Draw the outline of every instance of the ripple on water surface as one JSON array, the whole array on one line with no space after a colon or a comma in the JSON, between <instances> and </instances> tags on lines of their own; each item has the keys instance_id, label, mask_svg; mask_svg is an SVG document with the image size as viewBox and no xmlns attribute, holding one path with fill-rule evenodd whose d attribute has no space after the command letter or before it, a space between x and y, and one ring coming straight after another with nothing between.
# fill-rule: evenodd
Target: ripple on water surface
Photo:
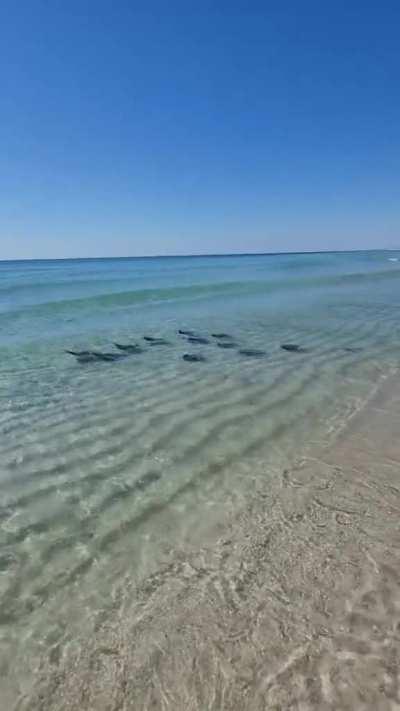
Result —
<instances>
[{"instance_id":1,"label":"ripple on water surface","mask_svg":"<svg viewBox=\"0 0 400 711\"><path fill-rule=\"evenodd\" d=\"M174 546L196 546L212 534L213 528L245 504L248 496L301 454L324 443L363 402L379 378L395 364L395 328L398 306L393 294L397 274L379 274L373 302L364 285L371 283L358 275L350 288L343 263L315 262L315 276L304 262L289 288L278 272L291 273L284 258L275 271L260 258L239 265L233 259L216 266L212 260L192 267L171 264L169 276L160 267L162 287L154 288L154 265L140 267L140 290L153 289L144 299L122 296L136 267L97 264L81 265L74 283L74 266L65 266L72 284L53 272L45 296L43 289L35 293L36 273L23 274L19 306L13 315L3 299L2 318L13 326L0 332L0 389L5 404L0 415L1 498L0 513L0 634L5 683L13 684L24 666L34 665L37 653L90 627L115 601L115 590L126 572L138 580L156 568ZM121 353L114 344L140 344L142 349L117 362L78 363L65 349ZM204 362L184 362L184 353L203 356ZM110 268L110 298L97 296L106 285ZM171 285L178 273L186 282L184 289ZM281 350L282 344L298 344L297 352ZM54 309L49 309L49 293L58 293ZM301 272L307 273L307 289L301 283ZM154 348L143 336L159 339ZM195 276L200 282L195 288L187 282ZM321 268L330 272L324 283ZM12 287L18 295L18 278Z\"/></svg>"}]
</instances>

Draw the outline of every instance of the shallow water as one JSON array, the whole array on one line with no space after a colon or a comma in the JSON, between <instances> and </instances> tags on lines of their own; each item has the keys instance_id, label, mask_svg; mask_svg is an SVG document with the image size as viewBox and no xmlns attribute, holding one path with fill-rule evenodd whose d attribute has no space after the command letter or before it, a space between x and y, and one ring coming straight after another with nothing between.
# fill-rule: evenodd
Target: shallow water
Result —
<instances>
[{"instance_id":1,"label":"shallow water","mask_svg":"<svg viewBox=\"0 0 400 711\"><path fill-rule=\"evenodd\" d=\"M63 646L86 628L88 634L119 601L114 591L125 572L139 580L156 567L174 547L195 546L207 539L226 516L243 506L249 493L305 453L324 444L368 398L378 381L398 363L398 311L400 303L400 267L393 252L190 258L56 261L0 263L0 464L0 685L11 699L27 686L39 654L60 654ZM79 364L64 349L118 352L113 343L140 343L145 350L117 362ZM212 332L230 333L237 348L218 348ZM176 332L188 328L211 343L194 345ZM169 344L152 346L142 338L146 335L165 338ZM265 351L265 357L254 358L238 353L249 348ZM183 353L204 355L205 362L184 362ZM298 343L305 352L284 352L282 343Z\"/></svg>"}]
</instances>

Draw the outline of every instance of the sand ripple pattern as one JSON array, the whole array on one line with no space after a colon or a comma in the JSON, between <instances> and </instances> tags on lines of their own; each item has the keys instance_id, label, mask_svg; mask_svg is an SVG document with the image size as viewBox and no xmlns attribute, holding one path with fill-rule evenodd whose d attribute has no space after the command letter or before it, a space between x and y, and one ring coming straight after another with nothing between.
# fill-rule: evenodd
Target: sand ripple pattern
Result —
<instances>
[{"instance_id":1,"label":"sand ripple pattern","mask_svg":"<svg viewBox=\"0 0 400 711\"><path fill-rule=\"evenodd\" d=\"M400 450L392 435L400 423L400 395L392 380L383 399L381 391L367 409L353 417L351 427L316 458L306 458L294 469L284 471L266 488L260 484L256 498L231 521L215 545L190 552L175 552L169 562L137 586L127 577L119 590L119 611L102 623L94 637L44 669L37 695L24 700L19 708L46 711L77 711L114 709L220 711L274 711L292 709L303 711L394 711L400 704L400 537L398 527L400 492L398 477Z\"/></svg>"},{"instance_id":2,"label":"sand ripple pattern","mask_svg":"<svg viewBox=\"0 0 400 711\"><path fill-rule=\"evenodd\" d=\"M274 491L283 469L292 467L294 461L326 446L370 396L372 387L398 364L398 268L375 255L356 258L318 255L305 258L293 255L275 260L253 259L139 261L29 264L20 267L0 265L0 398L0 695L9 709L18 695L30 685L42 656L57 666L80 635L92 636L125 602L121 581L128 573L130 591L145 583L143 614L165 577L178 594L191 577L212 611L229 610L230 619L241 615L264 563L247 564L236 570L228 543L216 563L191 566L186 554L213 538L235 513L245 510L252 497ZM115 343L145 342L143 334L163 336L171 345L152 349L119 362L83 366L64 353L66 348L111 350ZM223 706L230 663L216 670L221 633L212 663L192 662L200 677L219 673L214 699L188 696L188 708ZM182 326L208 338L210 343L190 345L206 362L188 364L181 359L189 345L177 332ZM222 331L232 333L239 348L219 349L209 334ZM271 581L266 595L287 606L289 583L286 592ZM230 631L233 646L249 633L247 611L240 626ZM246 359L237 352L243 348L265 350L266 358ZM308 350L297 354L283 352L280 343L299 342ZM352 500L338 513L339 519L354 508ZM182 561L169 564L176 550L184 553ZM324 501L320 496L314 511L324 512ZM292 526L282 512L283 533ZM300 637L296 649L303 650L306 638ZM172 706L166 689L163 704Z\"/></svg>"}]
</instances>

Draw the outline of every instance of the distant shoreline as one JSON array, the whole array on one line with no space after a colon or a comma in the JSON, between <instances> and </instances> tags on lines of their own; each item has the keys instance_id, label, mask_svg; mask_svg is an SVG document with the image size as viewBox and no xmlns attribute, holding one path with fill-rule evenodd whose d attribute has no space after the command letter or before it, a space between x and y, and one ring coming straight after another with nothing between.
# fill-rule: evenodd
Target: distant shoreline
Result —
<instances>
[{"instance_id":1,"label":"distant shoreline","mask_svg":"<svg viewBox=\"0 0 400 711\"><path fill-rule=\"evenodd\" d=\"M16 259L10 258L4 259L0 259L0 264L26 263L35 262L50 262L101 261L118 261L172 259L181 259L222 258L233 257L237 258L244 257L268 257L287 256L339 254L377 253L400 252L400 247L384 248L352 249L346 250L319 250L266 252L209 253L187 254L122 256L94 256L86 257L20 258Z\"/></svg>"}]
</instances>

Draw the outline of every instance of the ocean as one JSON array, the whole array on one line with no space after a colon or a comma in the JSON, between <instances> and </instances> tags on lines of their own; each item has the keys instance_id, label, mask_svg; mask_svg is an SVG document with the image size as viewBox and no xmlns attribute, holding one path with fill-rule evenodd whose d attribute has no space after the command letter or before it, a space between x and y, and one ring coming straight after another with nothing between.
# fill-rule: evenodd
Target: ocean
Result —
<instances>
[{"instance_id":1,"label":"ocean","mask_svg":"<svg viewBox=\"0 0 400 711\"><path fill-rule=\"evenodd\" d=\"M399 366L400 263L397 252L369 252L0 262L0 695L11 705L28 690L43 657L56 665L62 654L119 609L121 582L127 577L136 584L155 572L176 551L195 550L217 537L227 519L244 508L247 501L285 469L329 443L366 404L381 382ZM87 352L77 358L66 351ZM179 330L194 332L195 341ZM299 348L281 349L286 343Z\"/></svg>"}]
</instances>

